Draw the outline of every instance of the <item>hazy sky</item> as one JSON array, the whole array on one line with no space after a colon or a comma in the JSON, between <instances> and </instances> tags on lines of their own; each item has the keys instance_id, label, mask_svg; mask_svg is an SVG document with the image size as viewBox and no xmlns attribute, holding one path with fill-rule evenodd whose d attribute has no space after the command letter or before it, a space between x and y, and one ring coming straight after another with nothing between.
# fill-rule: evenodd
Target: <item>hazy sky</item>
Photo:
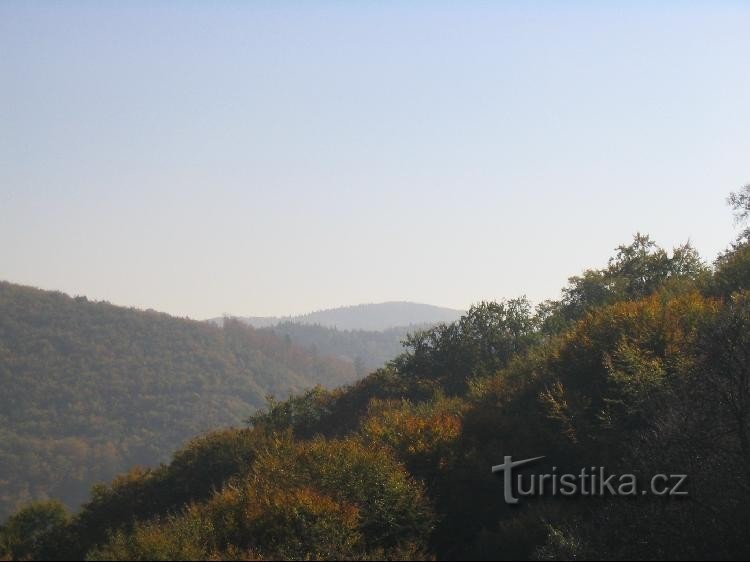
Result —
<instances>
[{"instance_id":1,"label":"hazy sky","mask_svg":"<svg viewBox=\"0 0 750 562\"><path fill-rule=\"evenodd\" d=\"M0 2L0 279L199 318L223 314L285 314L360 302L411 300L462 308L476 301L526 294L535 301L556 296L567 277L587 267L604 265L616 246L643 230L668 247L689 239L710 260L737 234L724 197L750 181L750 2L603 3L335 2L5 2Z\"/></svg>"}]
</instances>

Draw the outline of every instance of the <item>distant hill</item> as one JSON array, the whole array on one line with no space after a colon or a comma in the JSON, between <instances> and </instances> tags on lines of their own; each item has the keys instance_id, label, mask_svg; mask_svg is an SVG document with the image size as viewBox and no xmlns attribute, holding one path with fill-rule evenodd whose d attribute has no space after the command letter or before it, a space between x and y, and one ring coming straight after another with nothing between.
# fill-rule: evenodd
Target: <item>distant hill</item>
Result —
<instances>
[{"instance_id":1,"label":"distant hill","mask_svg":"<svg viewBox=\"0 0 750 562\"><path fill-rule=\"evenodd\" d=\"M241 317L237 319L256 327L268 327L283 323L293 323L324 326L341 330L357 330L380 331L392 328L416 325L432 325L442 322L452 322L460 318L464 311L425 304L409 302L387 302L374 304L361 304L317 311L302 315L286 317ZM213 319L220 323L222 319Z\"/></svg>"},{"instance_id":2,"label":"distant hill","mask_svg":"<svg viewBox=\"0 0 750 562\"><path fill-rule=\"evenodd\" d=\"M260 331L237 321L225 321L222 328L203 322L175 318L162 313L124 308L0 281L0 485L0 521L21 502L35 498L58 497L73 507L86 497L93 482L106 481L132 464L154 464L165 460L192 435L219 426L240 424L264 402L267 394L283 397L318 384L333 387L353 381L357 377L353 363L314 353L268 331Z\"/></svg>"},{"instance_id":3,"label":"distant hill","mask_svg":"<svg viewBox=\"0 0 750 562\"><path fill-rule=\"evenodd\" d=\"M284 338L315 353L332 356L353 364L358 375L363 376L383 366L403 351L402 340L411 332L432 327L435 324L426 324L389 328L385 330L343 330L324 326L290 322L283 322L271 327L258 328L258 331L267 331Z\"/></svg>"}]
</instances>

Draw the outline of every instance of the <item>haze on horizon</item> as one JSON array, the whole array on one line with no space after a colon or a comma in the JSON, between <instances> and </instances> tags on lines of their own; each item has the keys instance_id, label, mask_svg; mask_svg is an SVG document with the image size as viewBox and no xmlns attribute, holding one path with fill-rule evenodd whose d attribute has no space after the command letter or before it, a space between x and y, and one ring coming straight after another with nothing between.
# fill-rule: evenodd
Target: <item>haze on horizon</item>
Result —
<instances>
[{"instance_id":1,"label":"haze on horizon","mask_svg":"<svg viewBox=\"0 0 750 562\"><path fill-rule=\"evenodd\" d=\"M557 296L568 276L605 263L616 247L641 230L667 248L689 240L710 262L737 234L725 196L750 181L750 71L750 5L741 2L679 3L610 4L537 2L469 3L210 2L48 3L6 1L0 9L0 279L199 318L233 315L284 316L355 303L414 301L462 309L477 301L527 295L535 301Z\"/></svg>"}]
</instances>

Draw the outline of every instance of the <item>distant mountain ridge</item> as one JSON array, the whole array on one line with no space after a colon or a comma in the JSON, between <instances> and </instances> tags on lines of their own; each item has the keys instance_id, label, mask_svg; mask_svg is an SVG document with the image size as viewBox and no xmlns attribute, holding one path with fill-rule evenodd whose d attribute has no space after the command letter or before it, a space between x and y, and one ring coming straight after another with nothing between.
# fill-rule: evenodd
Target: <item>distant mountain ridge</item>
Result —
<instances>
[{"instance_id":1,"label":"distant mountain ridge","mask_svg":"<svg viewBox=\"0 0 750 562\"><path fill-rule=\"evenodd\" d=\"M435 324L422 324L391 328L384 330L341 330L316 324L307 324L291 322L283 322L273 326L255 329L260 333L268 332L307 349L316 354L331 356L352 364L358 376L363 376L383 366L403 352L402 341L411 333L430 328Z\"/></svg>"},{"instance_id":2,"label":"distant mountain ridge","mask_svg":"<svg viewBox=\"0 0 750 562\"><path fill-rule=\"evenodd\" d=\"M301 315L282 317L235 317L240 321L258 328L272 327L282 323L291 323L322 326L342 330L356 330L379 331L400 327L432 325L443 322L449 323L459 319L465 311L427 304L404 301L390 301L381 303L361 304L321 310ZM218 318L211 321L221 324L224 319Z\"/></svg>"}]
</instances>

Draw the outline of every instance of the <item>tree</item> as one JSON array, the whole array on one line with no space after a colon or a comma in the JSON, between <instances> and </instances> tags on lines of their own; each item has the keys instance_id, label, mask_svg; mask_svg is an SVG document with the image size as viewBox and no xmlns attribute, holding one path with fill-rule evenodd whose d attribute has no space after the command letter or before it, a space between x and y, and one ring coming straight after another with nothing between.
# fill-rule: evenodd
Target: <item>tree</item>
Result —
<instances>
[{"instance_id":1,"label":"tree","mask_svg":"<svg viewBox=\"0 0 750 562\"><path fill-rule=\"evenodd\" d=\"M714 403L720 404L729 418L729 431L737 436L739 450L745 470L748 488L750 485L750 291L744 291L735 294L728 300L714 323L699 344L702 359L697 382L706 389L706 395L711 396Z\"/></svg>"},{"instance_id":2,"label":"tree","mask_svg":"<svg viewBox=\"0 0 750 562\"><path fill-rule=\"evenodd\" d=\"M0 544L5 552L17 560L28 559L45 560L66 559L62 552L66 539L65 531L70 519L69 515L64 505L58 501L39 501L28 505L10 517L0 531Z\"/></svg>"},{"instance_id":3,"label":"tree","mask_svg":"<svg viewBox=\"0 0 750 562\"><path fill-rule=\"evenodd\" d=\"M728 204L732 207L735 212L735 218L738 223L742 223L746 221L750 218L750 184L746 184L743 188L736 192L732 192L727 199ZM747 238L750 233L750 227L741 234L741 237Z\"/></svg>"},{"instance_id":4,"label":"tree","mask_svg":"<svg viewBox=\"0 0 750 562\"><path fill-rule=\"evenodd\" d=\"M535 321L530 302L524 297L498 302L482 302L474 306L457 322L450 324L441 324L431 329L416 332L408 336L403 343L408 350L393 362L403 376L438 381L447 393L456 394L466 390L468 378L489 375L503 368L514 355L522 353L536 341Z\"/></svg>"},{"instance_id":5,"label":"tree","mask_svg":"<svg viewBox=\"0 0 750 562\"><path fill-rule=\"evenodd\" d=\"M559 333L569 326L571 322L581 319L587 312L616 302L642 299L668 286L683 290L686 284L689 290L693 283L709 275L709 270L689 242L674 248L671 255L657 244L647 235L637 233L630 244L619 246L605 269L587 269L582 275L569 278L567 287L563 289L562 300L543 303L538 310L540 322L545 333Z\"/></svg>"}]
</instances>

